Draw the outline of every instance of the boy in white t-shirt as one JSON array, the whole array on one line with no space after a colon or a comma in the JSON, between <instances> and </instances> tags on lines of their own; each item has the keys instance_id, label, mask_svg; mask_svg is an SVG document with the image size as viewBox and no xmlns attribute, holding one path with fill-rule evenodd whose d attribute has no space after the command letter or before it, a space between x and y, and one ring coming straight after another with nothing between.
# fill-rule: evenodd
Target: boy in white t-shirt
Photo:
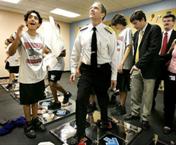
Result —
<instances>
[{"instance_id":1,"label":"boy in white t-shirt","mask_svg":"<svg viewBox=\"0 0 176 145\"><path fill-rule=\"evenodd\" d=\"M63 105L67 105L69 102L69 98L71 97L71 93L70 92L65 90L61 85L59 82L61 78L64 68L64 58L66 55L66 49L65 51L64 46L62 42L63 41L60 41L61 45L60 43L61 54L57 58L57 62L54 66L53 64L48 66L48 77L49 83L52 93L52 94L54 98L54 102L48 106L48 109L53 109L51 110L59 109L61 106L61 104L59 100L58 99L57 95L57 91L59 91L63 93L64 97L63 101ZM50 62L53 62L52 59L56 59L54 55L50 54L49 54L50 56L48 57ZM59 29L60 31L60 26L58 23L57 26Z\"/></svg>"},{"instance_id":2,"label":"boy in white t-shirt","mask_svg":"<svg viewBox=\"0 0 176 145\"><path fill-rule=\"evenodd\" d=\"M20 25L16 33L16 37L8 51L9 55L11 56L18 50L20 57L19 80L18 78L20 85L20 102L23 106L23 109L25 117L27 122L24 128L24 132L27 137L31 138L35 138L36 136L35 130L44 131L47 129L45 127L38 118L37 112L38 108L38 101L42 99L44 99L44 91L45 87L44 83L44 79L46 75L46 69L44 69L43 60L43 53L48 53L49 51L45 46L42 38L36 31L40 26L42 22L42 19L40 15L37 11L33 10L27 12L24 16L24 20L28 29L26 30L28 31L23 32L24 25Z\"/></svg>"},{"instance_id":3,"label":"boy in white t-shirt","mask_svg":"<svg viewBox=\"0 0 176 145\"><path fill-rule=\"evenodd\" d=\"M133 60L132 45L132 31L130 28L126 27L127 23L125 18L124 16L120 14L116 14L112 19L111 22L113 26L115 26L116 29L120 31L120 32L117 38L117 45L118 57L117 55L118 60L118 64L117 69L118 69L117 80L117 89L119 89L120 93L120 103L117 107L117 115L122 115L126 113L125 105L127 94L130 88L130 70L133 64Z\"/></svg>"}]
</instances>

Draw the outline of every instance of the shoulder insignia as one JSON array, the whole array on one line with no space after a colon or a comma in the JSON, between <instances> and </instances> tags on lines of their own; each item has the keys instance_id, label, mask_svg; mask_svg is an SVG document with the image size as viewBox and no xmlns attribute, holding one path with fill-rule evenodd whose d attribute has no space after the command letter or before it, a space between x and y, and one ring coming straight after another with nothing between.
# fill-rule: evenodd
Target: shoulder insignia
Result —
<instances>
[{"instance_id":1,"label":"shoulder insignia","mask_svg":"<svg viewBox=\"0 0 176 145\"><path fill-rule=\"evenodd\" d=\"M111 34L113 33L113 29L111 27L107 26L103 28L105 29L105 30Z\"/></svg>"},{"instance_id":2,"label":"shoulder insignia","mask_svg":"<svg viewBox=\"0 0 176 145\"><path fill-rule=\"evenodd\" d=\"M85 26L81 28L80 27L80 31L86 30L88 27L89 26Z\"/></svg>"}]
</instances>

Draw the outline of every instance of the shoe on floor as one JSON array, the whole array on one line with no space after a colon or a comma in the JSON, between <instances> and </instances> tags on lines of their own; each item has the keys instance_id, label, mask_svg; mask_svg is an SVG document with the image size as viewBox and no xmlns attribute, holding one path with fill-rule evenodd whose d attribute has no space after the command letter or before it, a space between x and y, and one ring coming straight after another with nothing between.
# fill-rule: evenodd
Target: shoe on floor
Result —
<instances>
[{"instance_id":1,"label":"shoe on floor","mask_svg":"<svg viewBox=\"0 0 176 145\"><path fill-rule=\"evenodd\" d=\"M33 124L35 130L43 132L46 131L46 127L44 125L39 119L40 118L36 118L32 120L32 124Z\"/></svg>"},{"instance_id":2,"label":"shoe on floor","mask_svg":"<svg viewBox=\"0 0 176 145\"><path fill-rule=\"evenodd\" d=\"M68 91L64 96L63 102L62 102L64 105L68 103L69 102L69 98L73 95Z\"/></svg>"},{"instance_id":3,"label":"shoe on floor","mask_svg":"<svg viewBox=\"0 0 176 145\"><path fill-rule=\"evenodd\" d=\"M52 102L48 107L49 110L54 110L62 108L61 107L61 103L59 102Z\"/></svg>"},{"instance_id":4,"label":"shoe on floor","mask_svg":"<svg viewBox=\"0 0 176 145\"><path fill-rule=\"evenodd\" d=\"M92 142L88 137L84 136L86 137L81 138L78 144L79 145L92 145Z\"/></svg>"},{"instance_id":5,"label":"shoe on floor","mask_svg":"<svg viewBox=\"0 0 176 145\"><path fill-rule=\"evenodd\" d=\"M163 129L163 133L166 134L170 134L172 130L171 127L168 126L164 126Z\"/></svg>"},{"instance_id":6,"label":"shoe on floor","mask_svg":"<svg viewBox=\"0 0 176 145\"><path fill-rule=\"evenodd\" d=\"M12 90L12 84L8 84L6 87L6 89L10 90L11 88Z\"/></svg>"},{"instance_id":7,"label":"shoe on floor","mask_svg":"<svg viewBox=\"0 0 176 145\"><path fill-rule=\"evenodd\" d=\"M106 131L113 129L112 128L112 122L111 121L105 122L104 122L100 120L98 122L97 120L97 125L101 130Z\"/></svg>"},{"instance_id":8,"label":"shoe on floor","mask_svg":"<svg viewBox=\"0 0 176 145\"><path fill-rule=\"evenodd\" d=\"M33 139L31 138L36 138L36 134L33 126L32 123L26 123L26 124L24 128L24 132L27 137Z\"/></svg>"}]
</instances>

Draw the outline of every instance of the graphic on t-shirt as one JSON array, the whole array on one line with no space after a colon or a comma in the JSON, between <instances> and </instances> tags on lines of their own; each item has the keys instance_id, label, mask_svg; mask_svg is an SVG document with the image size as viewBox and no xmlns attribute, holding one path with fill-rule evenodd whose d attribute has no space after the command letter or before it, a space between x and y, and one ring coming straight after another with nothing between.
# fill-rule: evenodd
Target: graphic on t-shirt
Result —
<instances>
[{"instance_id":1,"label":"graphic on t-shirt","mask_svg":"<svg viewBox=\"0 0 176 145\"><path fill-rule=\"evenodd\" d=\"M37 64L41 62L42 60L41 55L41 51L40 53L42 46L42 44L41 43L37 43L25 42L24 44L27 54L28 54L27 63L33 64Z\"/></svg>"}]
</instances>

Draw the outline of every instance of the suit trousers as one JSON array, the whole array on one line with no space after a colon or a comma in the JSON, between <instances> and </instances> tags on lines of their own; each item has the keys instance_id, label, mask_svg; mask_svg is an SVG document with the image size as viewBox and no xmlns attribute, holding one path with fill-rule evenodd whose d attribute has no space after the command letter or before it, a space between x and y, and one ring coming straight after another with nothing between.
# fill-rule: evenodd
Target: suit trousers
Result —
<instances>
[{"instance_id":1,"label":"suit trousers","mask_svg":"<svg viewBox=\"0 0 176 145\"><path fill-rule=\"evenodd\" d=\"M175 107L176 103L176 97L175 93L176 87L176 74L170 73L172 72L167 72L167 77L165 83L164 101L164 125L167 126L172 127L174 118Z\"/></svg>"},{"instance_id":2,"label":"suit trousers","mask_svg":"<svg viewBox=\"0 0 176 145\"><path fill-rule=\"evenodd\" d=\"M87 110L87 106L89 103L89 98L93 90L97 98L101 113L101 118L102 122L108 122L108 115L107 110L109 101L109 97L107 91L110 86L111 80L111 68L109 63L104 64L102 65L98 65L98 68L93 68L90 66L82 63L80 67L80 71L81 75L78 81L78 88L76 104L76 116L77 134L78 138L82 138L85 134L86 120Z\"/></svg>"},{"instance_id":3,"label":"suit trousers","mask_svg":"<svg viewBox=\"0 0 176 145\"><path fill-rule=\"evenodd\" d=\"M153 92L155 84L155 79L144 79L140 71L133 71L131 78L131 112L132 110L131 114L133 115L140 116L140 109L142 104L141 120L142 119L144 121L148 121L148 118L151 112L152 103L153 99Z\"/></svg>"}]
</instances>

